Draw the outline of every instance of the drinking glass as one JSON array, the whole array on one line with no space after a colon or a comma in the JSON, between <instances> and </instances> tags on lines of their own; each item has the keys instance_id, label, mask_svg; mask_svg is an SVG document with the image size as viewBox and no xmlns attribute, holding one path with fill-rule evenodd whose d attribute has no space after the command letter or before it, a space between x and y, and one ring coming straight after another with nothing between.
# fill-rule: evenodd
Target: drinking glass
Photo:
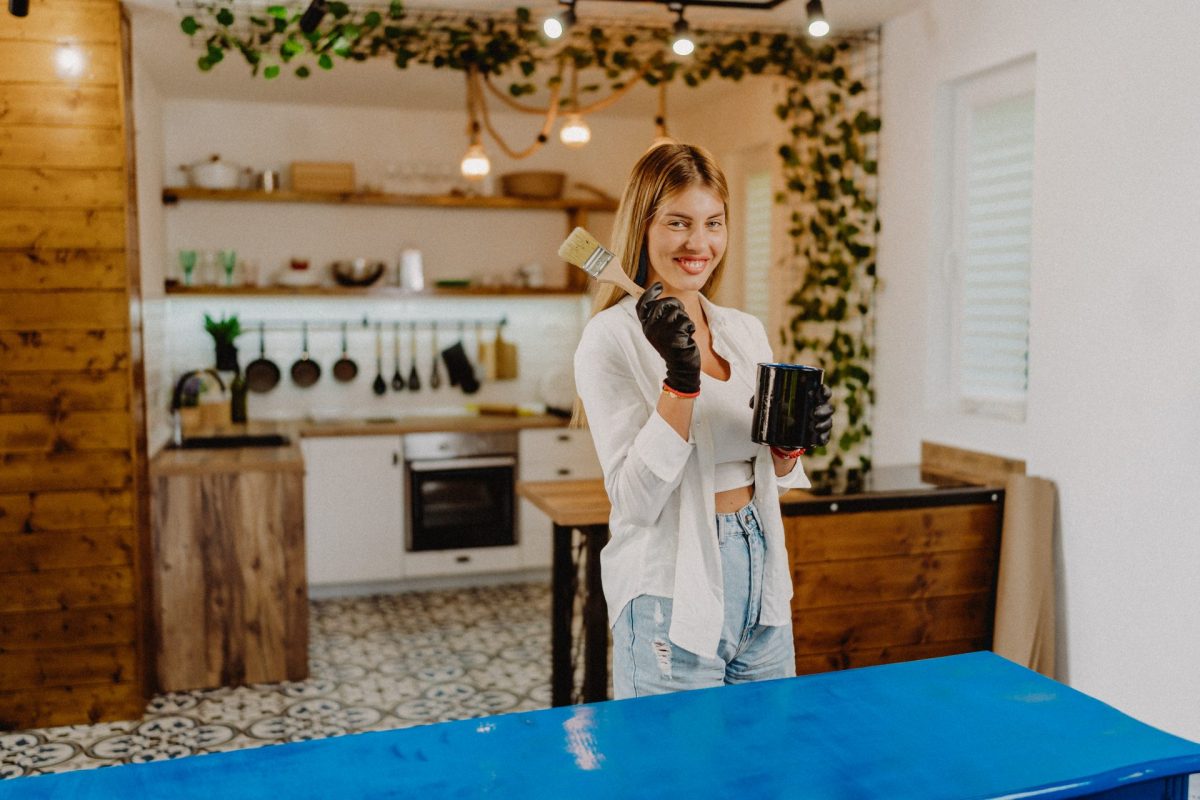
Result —
<instances>
[{"instance_id":1,"label":"drinking glass","mask_svg":"<svg viewBox=\"0 0 1200 800\"><path fill-rule=\"evenodd\" d=\"M219 251L219 258L225 277L224 284L227 288L233 286L233 276L237 261L235 250L226 249Z\"/></svg>"},{"instance_id":2,"label":"drinking glass","mask_svg":"<svg viewBox=\"0 0 1200 800\"><path fill-rule=\"evenodd\" d=\"M183 277L183 285L188 286L193 285L193 275L197 261L197 252L194 250L180 250L178 254L180 266Z\"/></svg>"}]
</instances>

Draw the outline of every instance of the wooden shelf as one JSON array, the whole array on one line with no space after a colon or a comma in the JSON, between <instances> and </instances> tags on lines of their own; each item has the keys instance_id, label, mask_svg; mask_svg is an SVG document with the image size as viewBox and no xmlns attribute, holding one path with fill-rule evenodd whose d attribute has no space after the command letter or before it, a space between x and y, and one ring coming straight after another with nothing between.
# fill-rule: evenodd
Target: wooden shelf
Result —
<instances>
[{"instance_id":1,"label":"wooden shelf","mask_svg":"<svg viewBox=\"0 0 1200 800\"><path fill-rule=\"evenodd\" d=\"M433 287L418 291L388 286L356 287L326 286L280 286L246 287L192 286L166 285L165 290L166 295L181 296L242 296L247 297L320 296L390 297L395 299L437 297L501 296L577 297L582 295L582 290L564 287L525 288L519 287Z\"/></svg>"},{"instance_id":2,"label":"wooden shelf","mask_svg":"<svg viewBox=\"0 0 1200 800\"><path fill-rule=\"evenodd\" d=\"M165 187L161 193L164 205L176 205L180 200L199 201L337 204L361 206L428 207L483 209L588 211L612 212L616 209L615 201L596 198L568 198L536 200L507 197L440 195L416 195L356 192L347 194L283 191L266 192L259 190L219 190L188 187Z\"/></svg>"}]
</instances>

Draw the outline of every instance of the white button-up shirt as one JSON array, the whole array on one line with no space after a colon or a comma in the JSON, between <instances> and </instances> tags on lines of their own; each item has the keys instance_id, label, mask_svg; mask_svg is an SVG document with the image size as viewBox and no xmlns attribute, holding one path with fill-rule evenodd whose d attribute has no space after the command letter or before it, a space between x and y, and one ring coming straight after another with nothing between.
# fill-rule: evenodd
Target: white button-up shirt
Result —
<instances>
[{"instance_id":1,"label":"white button-up shirt","mask_svg":"<svg viewBox=\"0 0 1200 800\"><path fill-rule=\"evenodd\" d=\"M585 327L574 358L576 384L604 474L605 485L611 504L610 540L601 553L602 579L610 620L615 620L628 601L644 593L672 598L671 642L701 656L716 657L723 619L723 581L715 518L713 437L705 419L703 393L695 405L687 442L656 412L666 370L664 361L645 337L631 296L594 316ZM763 525L766 547L760 624L778 626L790 622L791 581L778 494L787 488L811 486L799 463L783 478L776 477L768 446L763 445L754 459L754 501ZM765 332L757 318L738 310L716 306L701 297L715 349L746 375L756 374L755 364L775 360ZM755 387L747 386L748 400Z\"/></svg>"}]
</instances>

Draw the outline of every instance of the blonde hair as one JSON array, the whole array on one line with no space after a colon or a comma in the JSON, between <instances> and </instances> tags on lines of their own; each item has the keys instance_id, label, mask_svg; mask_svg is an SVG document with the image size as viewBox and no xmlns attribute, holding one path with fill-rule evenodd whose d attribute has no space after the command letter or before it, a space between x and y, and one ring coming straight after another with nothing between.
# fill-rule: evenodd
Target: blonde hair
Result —
<instances>
[{"instance_id":1,"label":"blonde hair","mask_svg":"<svg viewBox=\"0 0 1200 800\"><path fill-rule=\"evenodd\" d=\"M647 234L648 227L669 198L693 186L699 186L713 191L722 201L728 225L729 197L727 180L712 155L703 147L675 142L666 142L651 147L635 164L624 190L615 215L612 250L625 271L636 282L640 266L645 260L648 271ZM610 284L600 284L593 301L592 316L616 304L625 295L622 289ZM727 249L700 291L706 298L717 290L725 268ZM583 427L587 423L582 403L577 395L571 421L571 427Z\"/></svg>"}]
</instances>

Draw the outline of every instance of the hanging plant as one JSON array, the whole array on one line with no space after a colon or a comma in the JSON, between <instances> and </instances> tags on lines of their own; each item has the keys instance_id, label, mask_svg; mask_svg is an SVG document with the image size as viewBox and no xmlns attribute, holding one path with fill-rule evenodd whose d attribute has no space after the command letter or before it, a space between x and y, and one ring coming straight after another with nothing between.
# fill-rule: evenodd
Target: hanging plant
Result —
<instances>
[{"instance_id":1,"label":"hanging plant","mask_svg":"<svg viewBox=\"0 0 1200 800\"><path fill-rule=\"evenodd\" d=\"M653 86L677 80L692 88L712 79L739 81L752 75L775 75L788 79L788 93L776 112L787 128L787 140L778 147L785 187L775 200L789 209L788 250L777 266L793 279L788 303L793 312L780 334L791 360L822 365L838 411L835 440L812 456L814 485L819 489L857 480L870 468L875 248L878 223L876 205L877 80L871 66L879 48L875 34L814 45L795 31L693 30L696 51L684 62L669 56L670 29L660 26L620 24L576 25L553 46L546 45L527 8L505 17L408 10L397 0L381 8L353 7L336 1L328 2L324 22L309 34L300 29L301 10L273 4L260 12L234 12L232 2L200 7L181 21L182 32L204 44L197 67L208 72L230 55L240 56L253 74L276 80L285 69L304 79L315 69L330 70L339 62L389 58L399 70L415 64L474 73L491 83L502 79L511 98L534 94L540 82L553 91L562 80L563 61L601 77L578 86L578 95L621 91L637 80Z\"/></svg>"}]
</instances>

